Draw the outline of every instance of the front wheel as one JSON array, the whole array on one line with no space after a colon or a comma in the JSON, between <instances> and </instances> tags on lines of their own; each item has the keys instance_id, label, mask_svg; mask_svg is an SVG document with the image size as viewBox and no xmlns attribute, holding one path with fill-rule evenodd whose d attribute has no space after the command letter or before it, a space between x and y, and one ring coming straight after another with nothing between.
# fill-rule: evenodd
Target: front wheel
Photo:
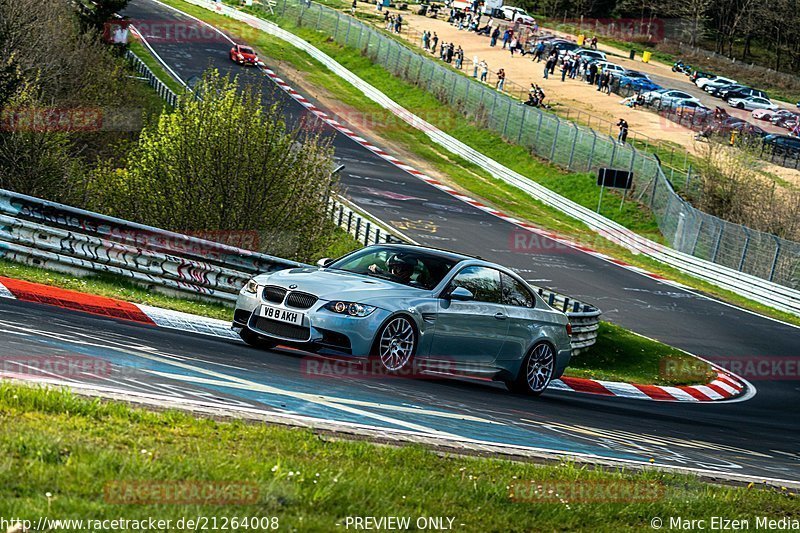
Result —
<instances>
[{"instance_id":1,"label":"front wheel","mask_svg":"<svg viewBox=\"0 0 800 533\"><path fill-rule=\"evenodd\" d=\"M397 316L388 321L381 329L377 336L375 354L379 359L382 366L387 372L394 374L406 370L411 366L417 345L417 333L410 319L404 316Z\"/></svg>"},{"instance_id":2,"label":"front wheel","mask_svg":"<svg viewBox=\"0 0 800 533\"><path fill-rule=\"evenodd\" d=\"M250 330L251 329L244 328L239 334L243 341L250 346L261 349L270 349L276 347L278 342L267 340Z\"/></svg>"},{"instance_id":3,"label":"front wheel","mask_svg":"<svg viewBox=\"0 0 800 533\"><path fill-rule=\"evenodd\" d=\"M741 109L745 109L745 105L743 103L739 103L738 105L737 103L737 108Z\"/></svg>"},{"instance_id":4,"label":"front wheel","mask_svg":"<svg viewBox=\"0 0 800 533\"><path fill-rule=\"evenodd\" d=\"M555 353L551 345L547 343L540 343L534 347L524 360L515 379L506 381L506 385L510 391L533 396L538 396L542 394L549 384L553 377L555 366Z\"/></svg>"}]
</instances>

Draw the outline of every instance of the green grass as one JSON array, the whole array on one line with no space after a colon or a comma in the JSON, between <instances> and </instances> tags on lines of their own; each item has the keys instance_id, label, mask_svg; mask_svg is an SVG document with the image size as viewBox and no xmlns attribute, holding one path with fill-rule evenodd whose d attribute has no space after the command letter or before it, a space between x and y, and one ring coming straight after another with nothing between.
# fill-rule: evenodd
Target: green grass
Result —
<instances>
[{"instance_id":1,"label":"green grass","mask_svg":"<svg viewBox=\"0 0 800 533\"><path fill-rule=\"evenodd\" d=\"M8 277L61 288L174 310L229 321L232 317L232 308L220 303L205 302L191 299L188 295L184 298L171 297L145 288L136 284L124 277L112 274L99 274L86 277L78 277L53 271L0 259L0 276Z\"/></svg>"},{"instance_id":2,"label":"green grass","mask_svg":"<svg viewBox=\"0 0 800 533\"><path fill-rule=\"evenodd\" d=\"M132 38L128 45L129 49L133 52L150 68L152 72L174 92L179 95L183 93L184 87L176 80L163 68L161 64L141 42Z\"/></svg>"},{"instance_id":3,"label":"green grass","mask_svg":"<svg viewBox=\"0 0 800 533\"><path fill-rule=\"evenodd\" d=\"M708 383L716 374L709 365L678 349L636 334L619 326L601 321L597 342L585 352L573 357L565 374L567 376L645 384L670 385L687 385Z\"/></svg>"},{"instance_id":4,"label":"green grass","mask_svg":"<svg viewBox=\"0 0 800 533\"><path fill-rule=\"evenodd\" d=\"M645 473L594 469L567 462L546 466L489 458L472 458L441 455L418 446L396 447L326 438L305 429L202 419L173 411L155 413L113 402L82 399L66 392L0 383L0 516L35 520L39 517L91 519L171 519L173 523L183 517L279 517L280 530L321 531L344 530L346 516L452 516L455 531L579 531L591 525L594 531L633 531L647 529L652 517L706 518L720 516L744 518L800 516L797 496L781 489L711 486L692 477L650 471ZM251 504L172 503L166 498L158 498L158 503L110 503L109 495L121 501L170 482L177 486L246 488ZM651 497L616 503L581 502L576 497L550 504L527 500L518 486L528 487L531 481L538 485L588 491L600 499L617 487L630 487ZM119 488L136 486L140 491L123 492Z\"/></svg>"},{"instance_id":5,"label":"green grass","mask_svg":"<svg viewBox=\"0 0 800 533\"><path fill-rule=\"evenodd\" d=\"M691 276L657 261L631 252L601 237L583 224L535 200L522 191L490 176L486 172L435 146L424 134L388 116L387 112L369 100L365 96L304 52L281 40L260 32L254 34L249 26L178 0L166 0L167 3L233 34L250 36L249 44L261 49L262 56L286 63L287 68L301 72L305 79L321 90L369 117L387 118L387 125L375 130L406 150L422 158L457 185L481 197L496 208L545 228L553 230L606 254L686 285L704 293L741 307L800 326L800 317L752 301L737 294ZM372 64L365 58L360 58L371 70L371 83L388 95L405 104L408 91L416 90ZM311 33L313 43L339 60L339 54L347 53L321 33L298 30L298 34L305 38ZM450 133L452 121L465 120L437 102L436 112L447 120L444 129ZM556 177L565 173L526 155L522 164L538 165ZM491 133L476 127L474 135L480 137ZM501 140L499 150L505 150L509 144ZM502 163L508 165L520 162L498 159ZM614 208L614 201L608 200L607 209ZM389 92L388 88L395 88L395 93Z\"/></svg>"}]
</instances>

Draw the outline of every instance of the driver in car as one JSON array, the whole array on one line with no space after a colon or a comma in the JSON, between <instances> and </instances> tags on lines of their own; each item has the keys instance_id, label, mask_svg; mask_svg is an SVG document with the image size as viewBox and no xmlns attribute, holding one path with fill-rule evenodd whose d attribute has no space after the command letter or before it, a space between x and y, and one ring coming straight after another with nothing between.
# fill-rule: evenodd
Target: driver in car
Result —
<instances>
[{"instance_id":1,"label":"driver in car","mask_svg":"<svg viewBox=\"0 0 800 533\"><path fill-rule=\"evenodd\" d=\"M409 284L416 265L416 260L398 254L394 254L387 259L386 264L388 272L380 268L377 264L373 264L368 267L368 270L373 273L387 278L393 281L404 284Z\"/></svg>"}]
</instances>

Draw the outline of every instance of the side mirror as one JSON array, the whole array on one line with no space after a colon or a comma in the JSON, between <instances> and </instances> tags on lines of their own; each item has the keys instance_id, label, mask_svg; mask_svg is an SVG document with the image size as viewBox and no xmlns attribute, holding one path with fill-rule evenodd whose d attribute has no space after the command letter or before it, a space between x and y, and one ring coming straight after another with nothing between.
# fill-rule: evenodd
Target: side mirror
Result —
<instances>
[{"instance_id":1,"label":"side mirror","mask_svg":"<svg viewBox=\"0 0 800 533\"><path fill-rule=\"evenodd\" d=\"M327 258L322 258L316 262L318 267L323 268L327 267L335 261L334 259L325 257Z\"/></svg>"},{"instance_id":2,"label":"side mirror","mask_svg":"<svg viewBox=\"0 0 800 533\"><path fill-rule=\"evenodd\" d=\"M474 299L473 293L467 289L459 286L460 287L456 287L447 293L447 299L458 301L469 301Z\"/></svg>"}]
</instances>

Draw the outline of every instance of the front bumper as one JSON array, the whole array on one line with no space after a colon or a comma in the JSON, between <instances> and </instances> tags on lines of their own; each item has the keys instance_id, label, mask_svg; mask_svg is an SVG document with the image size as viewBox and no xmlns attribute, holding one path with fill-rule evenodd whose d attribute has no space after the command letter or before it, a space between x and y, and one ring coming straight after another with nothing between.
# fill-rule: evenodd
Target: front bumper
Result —
<instances>
[{"instance_id":1,"label":"front bumper","mask_svg":"<svg viewBox=\"0 0 800 533\"><path fill-rule=\"evenodd\" d=\"M263 318L258 316L257 311L264 302L258 294L240 292L237 301L232 328L237 333L246 328L260 335L284 344L314 352L327 353L357 357L366 357L370 355L375 335L379 328L391 313L379 308L366 317L355 317L338 314L323 308L327 301L319 300L311 308L303 310L271 303L267 305L305 314L301 327L285 328L273 327L272 321L265 323ZM291 335L280 334L289 332Z\"/></svg>"}]
</instances>

